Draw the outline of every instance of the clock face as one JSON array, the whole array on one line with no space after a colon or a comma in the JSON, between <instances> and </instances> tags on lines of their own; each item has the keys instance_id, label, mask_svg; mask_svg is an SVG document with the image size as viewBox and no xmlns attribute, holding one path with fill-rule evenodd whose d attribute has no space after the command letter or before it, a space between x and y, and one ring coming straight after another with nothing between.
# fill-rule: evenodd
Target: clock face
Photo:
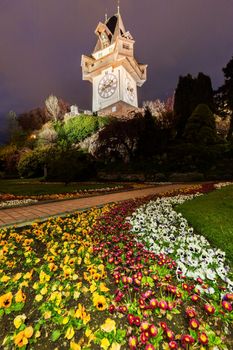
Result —
<instances>
[{"instance_id":1,"label":"clock face","mask_svg":"<svg viewBox=\"0 0 233 350\"><path fill-rule=\"evenodd\" d=\"M117 88L117 78L114 74L110 73L108 73L103 77L99 83L98 90L98 92L101 97L106 99L112 96L115 92Z\"/></svg>"},{"instance_id":2,"label":"clock face","mask_svg":"<svg viewBox=\"0 0 233 350\"><path fill-rule=\"evenodd\" d=\"M127 77L126 82L126 92L128 99L132 102L134 101L135 97L135 90L132 83L131 82Z\"/></svg>"}]
</instances>

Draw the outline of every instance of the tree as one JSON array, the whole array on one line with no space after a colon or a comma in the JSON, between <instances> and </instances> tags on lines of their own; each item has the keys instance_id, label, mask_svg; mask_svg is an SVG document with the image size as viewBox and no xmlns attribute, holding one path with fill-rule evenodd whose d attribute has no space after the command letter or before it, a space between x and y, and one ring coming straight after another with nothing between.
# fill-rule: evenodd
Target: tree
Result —
<instances>
[{"instance_id":1,"label":"tree","mask_svg":"<svg viewBox=\"0 0 233 350\"><path fill-rule=\"evenodd\" d=\"M211 80L209 76L202 74L204 73L199 73L197 78L193 78L190 74L184 77L180 77L175 93L174 108L174 113L177 120L177 136L180 137L182 136L185 128L186 123L188 119L198 104L206 104L214 112L214 107L213 90Z\"/></svg>"},{"instance_id":2,"label":"tree","mask_svg":"<svg viewBox=\"0 0 233 350\"><path fill-rule=\"evenodd\" d=\"M57 133L54 128L50 121L49 123L44 124L42 128L38 134L38 143L41 145L46 145L53 144L56 142L57 138Z\"/></svg>"},{"instance_id":3,"label":"tree","mask_svg":"<svg viewBox=\"0 0 233 350\"><path fill-rule=\"evenodd\" d=\"M59 102L57 97L51 94L45 101L46 111L51 119L54 121L57 121L59 119L60 109Z\"/></svg>"},{"instance_id":4,"label":"tree","mask_svg":"<svg viewBox=\"0 0 233 350\"><path fill-rule=\"evenodd\" d=\"M48 121L48 118L47 118L44 110L40 108L36 108L32 110L31 111L23 113L18 116L18 123L22 130L28 133L29 133L35 130L40 130L44 124Z\"/></svg>"},{"instance_id":5,"label":"tree","mask_svg":"<svg viewBox=\"0 0 233 350\"><path fill-rule=\"evenodd\" d=\"M218 95L220 98L220 105L222 108L223 112L227 112L230 117L230 126L228 134L228 139L233 139L233 56L224 69L223 70L224 76L225 78L224 83L218 90Z\"/></svg>"},{"instance_id":6,"label":"tree","mask_svg":"<svg viewBox=\"0 0 233 350\"><path fill-rule=\"evenodd\" d=\"M198 145L208 145L215 144L217 139L217 135L214 115L208 106L204 104L199 104L195 109L192 114L189 118L186 125L184 133L184 137L187 142Z\"/></svg>"},{"instance_id":7,"label":"tree","mask_svg":"<svg viewBox=\"0 0 233 350\"><path fill-rule=\"evenodd\" d=\"M173 110L174 100L172 96L165 101L164 102L159 99L157 99L154 101L146 101L143 103L143 107L146 113L146 109L149 109L151 114L156 120L157 125L161 125L160 126L161 129L166 128L170 128L174 123L174 115Z\"/></svg>"},{"instance_id":8,"label":"tree","mask_svg":"<svg viewBox=\"0 0 233 350\"><path fill-rule=\"evenodd\" d=\"M143 118L141 114L131 119L127 120L122 120L116 119L114 120L99 132L98 145L95 155L99 158L105 159L112 160L120 159L128 163L135 155L137 148L138 141L143 127Z\"/></svg>"}]
</instances>

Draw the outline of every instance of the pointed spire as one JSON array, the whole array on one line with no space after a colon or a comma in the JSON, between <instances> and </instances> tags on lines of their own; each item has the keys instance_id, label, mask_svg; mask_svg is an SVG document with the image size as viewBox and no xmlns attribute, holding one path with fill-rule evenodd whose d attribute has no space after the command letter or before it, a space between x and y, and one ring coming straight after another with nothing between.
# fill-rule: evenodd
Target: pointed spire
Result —
<instances>
[{"instance_id":1,"label":"pointed spire","mask_svg":"<svg viewBox=\"0 0 233 350\"><path fill-rule=\"evenodd\" d=\"M106 8L105 17L105 24L107 22L108 18L107 10Z\"/></svg>"},{"instance_id":2,"label":"pointed spire","mask_svg":"<svg viewBox=\"0 0 233 350\"><path fill-rule=\"evenodd\" d=\"M117 9L117 14L120 15L120 0L117 0L118 4Z\"/></svg>"}]
</instances>

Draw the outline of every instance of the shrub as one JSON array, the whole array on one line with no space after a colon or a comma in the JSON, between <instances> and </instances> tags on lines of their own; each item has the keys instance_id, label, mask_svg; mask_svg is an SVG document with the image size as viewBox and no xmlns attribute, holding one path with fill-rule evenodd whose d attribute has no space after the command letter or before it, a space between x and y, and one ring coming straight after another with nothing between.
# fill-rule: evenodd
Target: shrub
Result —
<instances>
[{"instance_id":1,"label":"shrub","mask_svg":"<svg viewBox=\"0 0 233 350\"><path fill-rule=\"evenodd\" d=\"M49 152L49 148L45 147L41 147L22 155L19 161L18 166L18 172L21 177L31 178L32 177L38 177L43 176L44 172L44 167L46 163Z\"/></svg>"},{"instance_id":2,"label":"shrub","mask_svg":"<svg viewBox=\"0 0 233 350\"><path fill-rule=\"evenodd\" d=\"M83 115L73 118L69 119L65 125L64 126L64 130L67 137L69 141L73 144L83 140L94 133L101 127L107 124L107 120L106 118L104 119L93 116L87 116Z\"/></svg>"},{"instance_id":3,"label":"shrub","mask_svg":"<svg viewBox=\"0 0 233 350\"><path fill-rule=\"evenodd\" d=\"M49 160L47 164L48 168L48 179L52 180L56 180L63 181L67 183L74 181L87 180L94 177L96 172L95 171L95 167L90 156L76 149L61 149L57 150Z\"/></svg>"}]
</instances>

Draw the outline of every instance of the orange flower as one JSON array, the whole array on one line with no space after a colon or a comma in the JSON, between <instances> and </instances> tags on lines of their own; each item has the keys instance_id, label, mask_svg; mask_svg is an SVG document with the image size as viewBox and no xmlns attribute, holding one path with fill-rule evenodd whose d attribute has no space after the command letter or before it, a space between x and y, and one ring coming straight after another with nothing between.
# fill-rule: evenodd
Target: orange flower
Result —
<instances>
[{"instance_id":1,"label":"orange flower","mask_svg":"<svg viewBox=\"0 0 233 350\"><path fill-rule=\"evenodd\" d=\"M22 347L28 344L28 339L32 337L33 333L33 329L30 325L29 327L27 327L22 331L19 332L14 338L14 342L18 347Z\"/></svg>"},{"instance_id":2,"label":"orange flower","mask_svg":"<svg viewBox=\"0 0 233 350\"><path fill-rule=\"evenodd\" d=\"M13 296L11 292L9 292L1 296L0 297L0 308L7 308L11 306Z\"/></svg>"}]
</instances>

